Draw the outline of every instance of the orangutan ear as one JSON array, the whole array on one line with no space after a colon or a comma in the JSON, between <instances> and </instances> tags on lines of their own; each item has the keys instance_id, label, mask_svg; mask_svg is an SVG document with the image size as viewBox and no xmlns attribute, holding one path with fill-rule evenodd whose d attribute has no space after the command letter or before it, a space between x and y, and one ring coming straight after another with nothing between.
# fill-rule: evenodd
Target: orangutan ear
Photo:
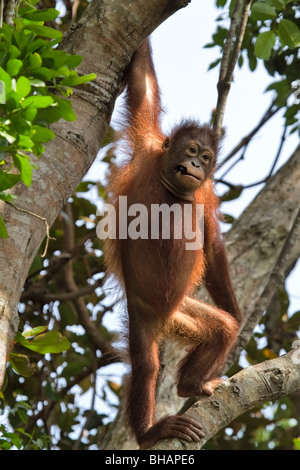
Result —
<instances>
[{"instance_id":1,"label":"orangutan ear","mask_svg":"<svg viewBox=\"0 0 300 470\"><path fill-rule=\"evenodd\" d=\"M170 139L168 138L166 138L163 143L162 145L162 149L165 151L168 150L168 149L170 145Z\"/></svg>"}]
</instances>

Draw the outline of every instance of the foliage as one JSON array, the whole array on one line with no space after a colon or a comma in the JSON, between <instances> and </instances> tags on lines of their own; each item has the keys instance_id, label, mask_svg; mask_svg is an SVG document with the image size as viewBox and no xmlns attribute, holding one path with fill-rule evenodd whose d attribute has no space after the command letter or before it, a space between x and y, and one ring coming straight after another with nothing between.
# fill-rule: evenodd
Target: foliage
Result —
<instances>
[{"instance_id":1,"label":"foliage","mask_svg":"<svg viewBox=\"0 0 300 470\"><path fill-rule=\"evenodd\" d=\"M121 389L117 382L109 373L99 370L96 377L96 371L102 363L102 358L96 354L93 340L82 328L82 313L77 304L75 295L66 300L60 300L61 295L70 290L64 279L71 275L79 290L90 284L90 292L84 298L83 307L103 339L109 342L114 338L114 333L107 328L111 315L113 300L112 293L103 276L103 265L101 247L93 229L95 225L96 206L87 199L91 188L98 187L95 182L83 181L78 188L78 193L68 205L73 211L63 211L51 229L51 236L55 239L50 244L46 259L42 259L40 252L36 257L28 276L20 306L20 331L17 335L10 361L2 403L8 421L20 442L17 447L27 449L37 448L42 443L47 448L46 437L50 431L52 435L52 448L65 449L73 449L76 443L76 429L85 428L85 436L80 443L79 449L98 447L98 436L95 432L114 411ZM69 224L74 225L74 245L68 253L65 249L67 228ZM12 444L17 446L10 432L0 444L5 448ZM28 408L24 410L27 418L18 414L15 410L20 407L19 400L26 403ZM108 410L100 412L96 410L88 411L93 401L93 393L97 409ZM47 416L51 417L52 427L48 428ZM47 301L49 295L58 301ZM99 183L99 195L103 189ZM112 403L105 404L109 398ZM65 266L65 259L70 260ZM59 347L64 351L59 354Z\"/></svg>"},{"instance_id":2,"label":"foliage","mask_svg":"<svg viewBox=\"0 0 300 470\"><path fill-rule=\"evenodd\" d=\"M274 91L276 96L275 103L279 108L285 108L285 115L286 125L290 128L290 132L300 132L300 102L299 98L300 92L299 70L300 64L299 52L300 40L300 29L299 2L290 0L253 1L239 60L240 68L247 59L250 70L254 72L258 63L258 59L262 60L269 74L276 79L266 90ZM217 0L216 5L220 8L229 3L228 11L224 10L223 14L219 16L217 29L213 36L213 41L205 47L220 47L222 51L227 35L227 16L232 13L236 0ZM220 63L220 59L211 64L210 68L214 67Z\"/></svg>"},{"instance_id":3,"label":"foliage","mask_svg":"<svg viewBox=\"0 0 300 470\"><path fill-rule=\"evenodd\" d=\"M52 8L38 10L33 6L36 0L25 1L17 8L13 27L4 23L0 29L0 199L11 202L12 196L5 191L21 181L29 187L31 183L33 164L30 156L31 152L39 158L44 151L43 144L54 138L55 134L48 126L62 118L68 121L76 119L71 102L68 98L72 93L71 87L85 83L95 78L94 74L79 77L75 69L82 61L81 56L69 54L56 48L62 37L62 32L44 25L44 22L56 19L60 12ZM3 220L0 217L0 236L6 237L7 235Z\"/></svg>"}]
</instances>

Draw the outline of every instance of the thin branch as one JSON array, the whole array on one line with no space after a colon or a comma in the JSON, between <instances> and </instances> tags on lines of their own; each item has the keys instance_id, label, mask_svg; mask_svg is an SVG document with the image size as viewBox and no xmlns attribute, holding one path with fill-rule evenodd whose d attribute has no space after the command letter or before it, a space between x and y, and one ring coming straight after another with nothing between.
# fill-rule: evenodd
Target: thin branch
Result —
<instances>
[{"instance_id":1,"label":"thin branch","mask_svg":"<svg viewBox=\"0 0 300 470\"><path fill-rule=\"evenodd\" d=\"M79 291L79 290L74 279L73 270L73 264L71 260L70 262L64 265L61 270L62 274L61 279L67 291L73 295L74 297L72 301L78 314L81 325L82 325L95 348L100 350L102 354L105 354L114 358L115 353L114 349L108 341L102 337L99 329L91 319L90 314L82 297L76 295ZM68 216L68 222L64 221L64 241L65 249L71 251L74 247L74 242L75 238L72 208L70 204L68 204L64 207Z\"/></svg>"},{"instance_id":2,"label":"thin branch","mask_svg":"<svg viewBox=\"0 0 300 470\"><path fill-rule=\"evenodd\" d=\"M219 82L225 79L227 73L230 55L232 47L232 44L235 32L238 25L239 19L239 15L241 8L242 0L237 0L235 6L234 10L232 14L230 26L227 37L224 47L221 61L219 78Z\"/></svg>"},{"instance_id":3,"label":"thin branch","mask_svg":"<svg viewBox=\"0 0 300 470\"><path fill-rule=\"evenodd\" d=\"M21 302L32 300L37 301L44 304L57 301L64 302L78 298L83 297L93 292L97 287L101 287L103 284L103 277L93 284L88 285L83 288L73 292L60 292L53 294L45 293L44 286L39 284L38 286L34 286L26 292L26 290L22 293L21 298Z\"/></svg>"},{"instance_id":4,"label":"thin branch","mask_svg":"<svg viewBox=\"0 0 300 470\"><path fill-rule=\"evenodd\" d=\"M247 322L246 326L242 327L240 337L239 345L234 354L236 358L245 346L244 336L249 338L249 332L252 332L266 309L270 303L276 287L284 282L285 278L285 269L289 264L288 260L293 247L295 245L300 243L300 209L298 209L294 222L284 244L269 278L269 279L262 293L256 303L250 319Z\"/></svg>"},{"instance_id":5,"label":"thin branch","mask_svg":"<svg viewBox=\"0 0 300 470\"><path fill-rule=\"evenodd\" d=\"M244 0L242 11L240 19L238 19L238 13L240 10L242 0L237 0L234 12L231 19L231 23L224 49L218 85L217 84L218 92L218 98L214 122L214 128L217 134L221 136L222 126L226 104L233 76L233 72L238 58L245 32L252 0ZM235 43L232 50L232 39L237 28ZM230 56L231 49L232 52Z\"/></svg>"},{"instance_id":6,"label":"thin branch","mask_svg":"<svg viewBox=\"0 0 300 470\"><path fill-rule=\"evenodd\" d=\"M77 256L85 242L89 240L92 240L97 237L96 230L97 229L93 229L71 249L67 251L62 252L59 256L54 256L50 259L48 267L43 267L37 270L32 273L27 277L26 282L37 275L42 271L46 271L47 273L43 278L44 282L49 282L53 277L60 269L64 265L69 261Z\"/></svg>"},{"instance_id":7,"label":"thin branch","mask_svg":"<svg viewBox=\"0 0 300 470\"><path fill-rule=\"evenodd\" d=\"M284 141L285 143L287 129L287 125L285 125L284 128L279 146L277 153L272 166L268 175L267 178L268 179L272 176L273 172L278 161L283 147Z\"/></svg>"},{"instance_id":8,"label":"thin branch","mask_svg":"<svg viewBox=\"0 0 300 470\"><path fill-rule=\"evenodd\" d=\"M93 391L92 395L91 406L89 412L88 412L83 424L82 425L81 430L79 436L75 442L73 448L73 450L78 450L85 430L87 428L90 421L94 415L95 409L96 390L97 380L97 376L96 371L97 373L95 352L94 350L93 358L93 362L92 387Z\"/></svg>"},{"instance_id":9,"label":"thin branch","mask_svg":"<svg viewBox=\"0 0 300 470\"><path fill-rule=\"evenodd\" d=\"M87 377L94 372L94 368L99 369L108 365L119 362L123 362L123 358L121 358L120 354L116 349L114 358L104 355L99 358L96 358L96 362L95 366L94 363L87 367L85 367L83 371L74 378L71 378L65 387L58 392L60 399L63 399L70 389L74 386L78 384ZM55 406L60 401L48 400L48 404L44 406L42 410L30 417L26 426L26 431L32 431L36 423L39 419L47 420L51 412Z\"/></svg>"},{"instance_id":10,"label":"thin branch","mask_svg":"<svg viewBox=\"0 0 300 470\"><path fill-rule=\"evenodd\" d=\"M241 140L227 156L218 164L217 169L220 169L226 163L242 148L247 146L250 141L254 136L261 128L264 124L268 122L280 109L275 105L275 101L274 99L259 122L249 134L241 139ZM236 163L243 158L244 152L241 157L234 163ZM220 177L223 178L228 171L228 170Z\"/></svg>"},{"instance_id":11,"label":"thin branch","mask_svg":"<svg viewBox=\"0 0 300 470\"><path fill-rule=\"evenodd\" d=\"M247 189L263 184L265 184L271 177L278 161L286 138L287 126L285 126L282 135L278 149L273 163L268 175L264 178L256 182L246 185L242 186L240 184L238 188ZM237 186L223 179L224 175L229 172L232 167L232 165L223 175L221 178L216 178L214 182L219 183L226 185L231 189L233 189L237 187ZM235 165L242 157L241 157L233 164Z\"/></svg>"}]
</instances>

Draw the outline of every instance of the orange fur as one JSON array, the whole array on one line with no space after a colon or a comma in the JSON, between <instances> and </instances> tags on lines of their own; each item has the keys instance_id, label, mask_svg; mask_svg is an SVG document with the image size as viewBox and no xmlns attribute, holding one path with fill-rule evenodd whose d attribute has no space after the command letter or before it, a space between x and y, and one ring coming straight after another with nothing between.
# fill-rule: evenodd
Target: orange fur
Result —
<instances>
[{"instance_id":1,"label":"orange fur","mask_svg":"<svg viewBox=\"0 0 300 470\"><path fill-rule=\"evenodd\" d=\"M212 130L193 121L184 121L174 129L167 140L162 132L159 121L161 112L160 97L149 44L146 40L136 52L126 75L127 89L124 119L124 139L127 146L129 161L113 169L108 186L109 202L114 205L117 216L117 236L119 231L118 218L128 216L120 213L119 197L126 196L128 208L135 204L143 204L147 209L147 227L151 229L151 211L154 205L166 204L169 208L176 204L183 210L186 203L193 209L192 229L194 234L198 224L196 217L196 204L204 204L204 246L200 249L186 250L186 244L188 240L184 233L182 239L172 236L168 239L161 238L162 225L159 239L125 238L107 239L103 248L108 270L117 277L126 294L129 320L129 347L132 369L130 385L127 394L127 415L129 424L142 448L147 448L160 438L174 436L189 440L199 440L202 434L201 427L189 418L172 416L155 423L155 393L159 367L158 343L164 331L185 338L191 345L179 366L177 376L178 395L189 396L210 390L218 381L215 377L233 345L237 334L240 312L231 286L226 255L218 223L218 200L214 192L212 175L219 144ZM181 197L181 189L162 178L162 164L171 165L170 177L181 184L182 152L186 155L191 147L190 142L204 149L204 157L213 158L209 167L202 161L203 180L183 177L183 195L186 185L192 184L198 187L188 198ZM204 282L219 308L188 297L199 282ZM175 221L170 216L170 233L173 233ZM132 218L128 217L128 227Z\"/></svg>"}]
</instances>

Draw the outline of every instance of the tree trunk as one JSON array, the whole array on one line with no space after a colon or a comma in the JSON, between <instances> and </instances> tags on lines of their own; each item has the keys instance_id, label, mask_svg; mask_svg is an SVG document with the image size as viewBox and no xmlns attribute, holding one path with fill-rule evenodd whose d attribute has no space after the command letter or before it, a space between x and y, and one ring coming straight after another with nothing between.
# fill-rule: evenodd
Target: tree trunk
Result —
<instances>
[{"instance_id":1,"label":"tree trunk","mask_svg":"<svg viewBox=\"0 0 300 470\"><path fill-rule=\"evenodd\" d=\"M18 326L17 307L25 280L33 259L46 233L46 226L41 217L45 219L50 226L93 162L105 136L112 112L115 100L120 90L124 71L138 45L163 21L176 11L190 3L186 0L113 0L94 0L87 9L81 20L70 29L61 46L67 51L82 55L84 59L78 70L79 74L97 73L96 80L75 90L72 101L78 120L72 123L63 121L51 126L57 137L45 146L45 154L36 163L38 169L34 171L32 184L29 189L20 183L11 192L18 197L16 205L21 208L22 212L0 201L0 210L8 231L8 238L0 242L0 388L3 382L7 359L11 349ZM39 218L31 214L37 214Z\"/></svg>"}]
</instances>

